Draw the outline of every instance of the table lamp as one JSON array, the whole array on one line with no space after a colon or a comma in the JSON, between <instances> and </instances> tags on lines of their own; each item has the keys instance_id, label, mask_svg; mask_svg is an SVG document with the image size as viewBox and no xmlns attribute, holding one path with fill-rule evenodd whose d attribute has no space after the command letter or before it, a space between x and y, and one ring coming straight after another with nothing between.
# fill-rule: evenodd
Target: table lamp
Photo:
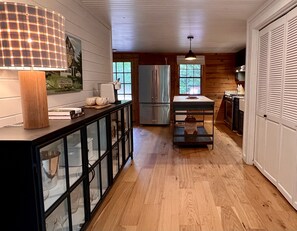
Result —
<instances>
[{"instance_id":1,"label":"table lamp","mask_svg":"<svg viewBox=\"0 0 297 231\"><path fill-rule=\"evenodd\" d=\"M65 32L65 18L61 15L55 12L39 7L21 3L9 2L0 2L0 69L18 70L21 98L23 121L23 125L24 129L35 129L49 127L48 108L45 71L50 70L55 71L67 69L66 55Z\"/></svg>"}]
</instances>

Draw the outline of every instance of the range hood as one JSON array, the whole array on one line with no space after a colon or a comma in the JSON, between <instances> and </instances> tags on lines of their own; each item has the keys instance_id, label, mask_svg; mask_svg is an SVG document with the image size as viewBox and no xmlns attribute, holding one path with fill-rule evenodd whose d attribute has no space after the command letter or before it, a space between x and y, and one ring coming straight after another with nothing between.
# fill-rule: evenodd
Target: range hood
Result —
<instances>
[{"instance_id":1,"label":"range hood","mask_svg":"<svg viewBox=\"0 0 297 231\"><path fill-rule=\"evenodd\" d=\"M245 65L240 65L242 66L236 67L235 71L236 71L235 75L236 79L236 81L242 82L245 81Z\"/></svg>"},{"instance_id":2,"label":"range hood","mask_svg":"<svg viewBox=\"0 0 297 231\"><path fill-rule=\"evenodd\" d=\"M238 72L245 72L245 65L241 65L241 66L236 67L235 71Z\"/></svg>"}]
</instances>

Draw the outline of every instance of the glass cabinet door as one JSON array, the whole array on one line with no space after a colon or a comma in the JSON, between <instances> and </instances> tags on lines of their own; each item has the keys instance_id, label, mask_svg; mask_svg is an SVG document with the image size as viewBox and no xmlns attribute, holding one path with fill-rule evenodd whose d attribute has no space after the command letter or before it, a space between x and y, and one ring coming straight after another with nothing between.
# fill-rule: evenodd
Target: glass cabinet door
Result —
<instances>
[{"instance_id":1,"label":"glass cabinet door","mask_svg":"<svg viewBox=\"0 0 297 231\"><path fill-rule=\"evenodd\" d=\"M100 157L106 153L107 149L107 145L106 126L106 117L99 119L99 122L97 121L89 125L87 125L88 149L88 158L89 162L91 165L95 163Z\"/></svg>"},{"instance_id":2,"label":"glass cabinet door","mask_svg":"<svg viewBox=\"0 0 297 231\"><path fill-rule=\"evenodd\" d=\"M95 163L99 158L99 141L98 126L98 122L96 121L89 125L87 125L87 136L88 154L88 160L91 165Z\"/></svg>"},{"instance_id":3,"label":"glass cabinet door","mask_svg":"<svg viewBox=\"0 0 297 231\"><path fill-rule=\"evenodd\" d=\"M117 174L119 170L119 150L118 145L117 143L114 147L113 145L112 152L112 169L113 177L114 179Z\"/></svg>"},{"instance_id":4,"label":"glass cabinet door","mask_svg":"<svg viewBox=\"0 0 297 231\"><path fill-rule=\"evenodd\" d=\"M70 186L79 179L82 175L82 158L81 139L81 135L80 130L79 130L67 136L67 150L68 152L66 156L68 162L69 178L69 182ZM65 163L62 163L63 166L65 166Z\"/></svg>"},{"instance_id":5,"label":"glass cabinet door","mask_svg":"<svg viewBox=\"0 0 297 231\"><path fill-rule=\"evenodd\" d=\"M125 161L129 158L130 152L130 135L128 132L125 136L125 158L124 156Z\"/></svg>"},{"instance_id":6,"label":"glass cabinet door","mask_svg":"<svg viewBox=\"0 0 297 231\"><path fill-rule=\"evenodd\" d=\"M82 162L82 155L81 134L80 130L67 136L67 146L68 152L67 159L68 157L69 180L69 188L81 177L83 173ZM85 217L83 189L83 182L81 182L74 190L70 192L70 200L71 204L70 206L71 210L72 224L72 230L77 231L81 229L80 225L85 223ZM89 147L93 145L93 141L90 137L87 141Z\"/></svg>"},{"instance_id":7,"label":"glass cabinet door","mask_svg":"<svg viewBox=\"0 0 297 231\"><path fill-rule=\"evenodd\" d=\"M120 140L118 144L118 148L119 162L119 168L120 170L123 164L123 153L122 144L122 140Z\"/></svg>"},{"instance_id":8,"label":"glass cabinet door","mask_svg":"<svg viewBox=\"0 0 297 231\"><path fill-rule=\"evenodd\" d=\"M117 115L118 132L118 139L121 139L122 135L122 129L123 127L121 126L124 126L123 123L121 115L122 111L123 110L118 110Z\"/></svg>"},{"instance_id":9,"label":"glass cabinet door","mask_svg":"<svg viewBox=\"0 0 297 231\"><path fill-rule=\"evenodd\" d=\"M112 145L117 141L118 137L118 123L117 112L116 114L115 112L111 114L111 135Z\"/></svg>"},{"instance_id":10,"label":"glass cabinet door","mask_svg":"<svg viewBox=\"0 0 297 231\"><path fill-rule=\"evenodd\" d=\"M129 124L130 126L130 109L128 106L124 108L124 130L125 132L128 131L129 127L130 128Z\"/></svg>"},{"instance_id":11,"label":"glass cabinet door","mask_svg":"<svg viewBox=\"0 0 297 231\"><path fill-rule=\"evenodd\" d=\"M44 147L39 150L41 165L41 174L43 190L44 206L45 211L64 193L66 192L66 178L65 167L61 163L65 159L64 144L63 139L60 139Z\"/></svg>"},{"instance_id":12,"label":"glass cabinet door","mask_svg":"<svg viewBox=\"0 0 297 231\"><path fill-rule=\"evenodd\" d=\"M40 149L41 168L42 172L41 174L42 178L44 201L44 207L46 212L62 195L65 198L46 219L46 230L70 230L69 227L72 226L72 230L80 230L81 224L85 224L85 215L83 189L83 182L70 192L69 191L71 187L82 175L82 159L81 136L80 130L78 130ZM68 220L70 215L72 219ZM69 200L71 204L67 204Z\"/></svg>"},{"instance_id":13,"label":"glass cabinet door","mask_svg":"<svg viewBox=\"0 0 297 231\"><path fill-rule=\"evenodd\" d=\"M100 163L101 165L101 195L105 195L104 194L106 191L109 185L108 178L108 156L106 155L102 160Z\"/></svg>"},{"instance_id":14,"label":"glass cabinet door","mask_svg":"<svg viewBox=\"0 0 297 231\"><path fill-rule=\"evenodd\" d=\"M99 119L99 124L100 140L100 156L102 156L106 153L107 149L107 138L106 121L106 117Z\"/></svg>"},{"instance_id":15,"label":"glass cabinet door","mask_svg":"<svg viewBox=\"0 0 297 231\"><path fill-rule=\"evenodd\" d=\"M69 219L68 212L67 199L66 199L46 218L46 230L49 231L65 230L69 230Z\"/></svg>"},{"instance_id":16,"label":"glass cabinet door","mask_svg":"<svg viewBox=\"0 0 297 231\"><path fill-rule=\"evenodd\" d=\"M80 183L70 194L71 207L72 225L72 230L74 231L78 231L81 229L81 225L85 223L85 215L84 202L83 187L83 183Z\"/></svg>"},{"instance_id":17,"label":"glass cabinet door","mask_svg":"<svg viewBox=\"0 0 297 231\"><path fill-rule=\"evenodd\" d=\"M85 222L84 202L83 189L83 185L82 183L76 187L70 194L70 208L68 205L68 198L64 199L62 203L46 218L46 230L49 231L66 231L70 230L70 226L72 226L72 230L74 231L78 231L82 228L81 227ZM69 212L70 211L71 216L71 220L70 222L69 216Z\"/></svg>"},{"instance_id":18,"label":"glass cabinet door","mask_svg":"<svg viewBox=\"0 0 297 231\"><path fill-rule=\"evenodd\" d=\"M132 156L133 148L133 132L134 131L130 130L129 135L129 156L131 154Z\"/></svg>"}]
</instances>

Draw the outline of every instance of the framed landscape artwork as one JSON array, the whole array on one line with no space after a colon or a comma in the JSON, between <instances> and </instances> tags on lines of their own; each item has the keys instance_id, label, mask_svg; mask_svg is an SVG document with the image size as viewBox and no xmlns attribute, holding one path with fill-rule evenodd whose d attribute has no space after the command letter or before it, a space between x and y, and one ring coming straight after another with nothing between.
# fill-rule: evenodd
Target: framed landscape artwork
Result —
<instances>
[{"instance_id":1,"label":"framed landscape artwork","mask_svg":"<svg viewBox=\"0 0 297 231\"><path fill-rule=\"evenodd\" d=\"M83 89L82 62L81 40L78 39L69 35L66 35L66 41L67 63L67 70L63 71L47 71L46 74L47 94L53 94L68 93L81 91Z\"/></svg>"}]
</instances>

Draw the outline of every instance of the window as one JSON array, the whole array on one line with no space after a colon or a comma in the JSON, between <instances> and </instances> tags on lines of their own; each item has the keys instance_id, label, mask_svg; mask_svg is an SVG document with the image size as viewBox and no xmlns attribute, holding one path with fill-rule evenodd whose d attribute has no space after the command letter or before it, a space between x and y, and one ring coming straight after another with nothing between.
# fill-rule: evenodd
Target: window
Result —
<instances>
[{"instance_id":1,"label":"window","mask_svg":"<svg viewBox=\"0 0 297 231\"><path fill-rule=\"evenodd\" d=\"M179 94L201 94L201 64L180 64L179 67Z\"/></svg>"},{"instance_id":2,"label":"window","mask_svg":"<svg viewBox=\"0 0 297 231\"><path fill-rule=\"evenodd\" d=\"M117 91L118 95L118 100L132 100L132 80L131 75L132 77L131 68L131 62L113 62L113 79L115 82L118 78L121 83L121 89Z\"/></svg>"}]
</instances>

